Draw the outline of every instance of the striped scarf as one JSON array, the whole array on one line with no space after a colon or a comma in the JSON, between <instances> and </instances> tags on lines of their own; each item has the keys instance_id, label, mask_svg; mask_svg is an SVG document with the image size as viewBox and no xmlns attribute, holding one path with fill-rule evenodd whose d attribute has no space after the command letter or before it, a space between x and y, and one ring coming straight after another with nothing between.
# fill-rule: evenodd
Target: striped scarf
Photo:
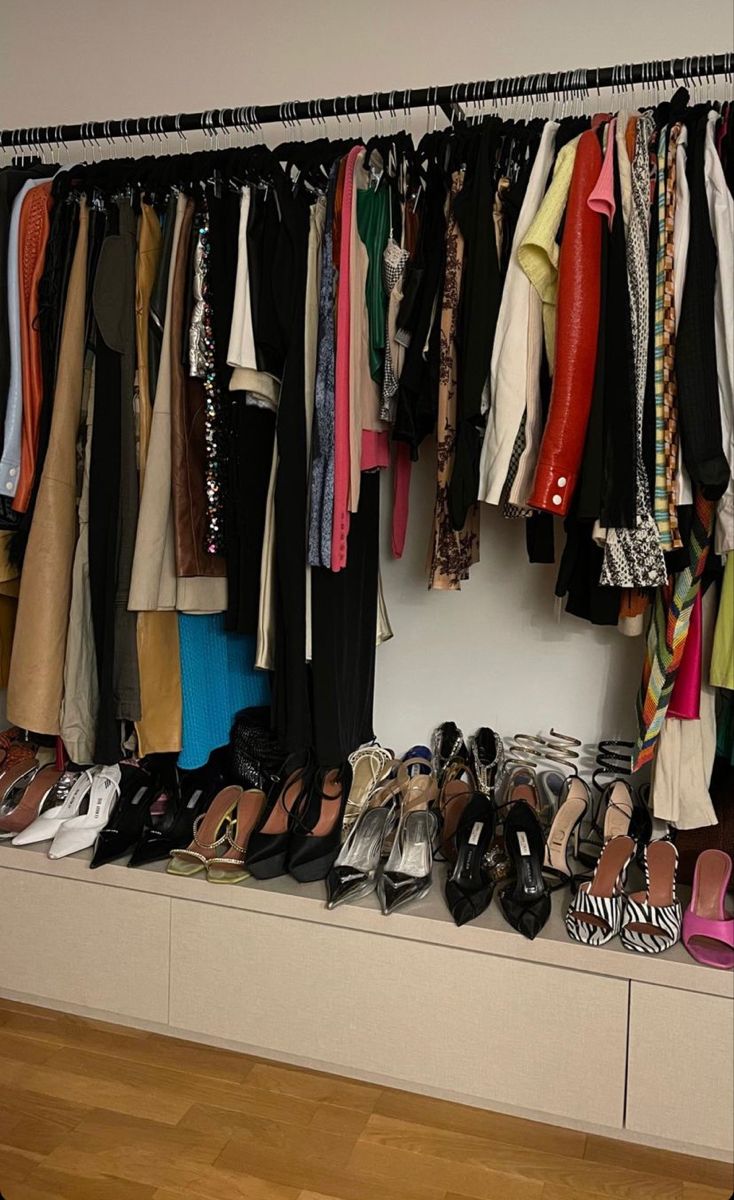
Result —
<instances>
[{"instance_id":1,"label":"striped scarf","mask_svg":"<svg viewBox=\"0 0 734 1200\"><path fill-rule=\"evenodd\" d=\"M704 498L697 489L694 501L693 519L689 543L689 564L672 582L657 590L652 619L648 630L646 654L637 706L638 736L633 756L634 770L638 769L653 758L686 642L693 603L697 594L711 543L716 507L715 503Z\"/></svg>"}]
</instances>

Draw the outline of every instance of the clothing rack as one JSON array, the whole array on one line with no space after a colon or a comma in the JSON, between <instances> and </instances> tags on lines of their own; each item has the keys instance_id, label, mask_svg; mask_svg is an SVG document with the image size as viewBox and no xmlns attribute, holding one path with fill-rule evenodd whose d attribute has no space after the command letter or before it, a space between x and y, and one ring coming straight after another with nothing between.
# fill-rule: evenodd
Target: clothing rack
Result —
<instances>
[{"instance_id":1,"label":"clothing rack","mask_svg":"<svg viewBox=\"0 0 734 1200\"><path fill-rule=\"evenodd\" d=\"M59 143L111 141L120 138L129 141L134 137L155 136L200 131L213 135L226 130L252 131L266 124L279 123L292 126L303 121L322 123L329 117L348 120L362 114L388 113L392 116L418 108L440 110L451 119L461 112L461 104L507 104L519 99L536 98L542 100L552 95L585 96L593 89L611 88L622 93L635 85L645 86L678 81L683 83L722 76L734 79L734 51L721 53L528 75L413 89L405 89L305 101L288 101L277 104L214 109L203 112L159 115L0 131L0 148L28 148Z\"/></svg>"}]
</instances>

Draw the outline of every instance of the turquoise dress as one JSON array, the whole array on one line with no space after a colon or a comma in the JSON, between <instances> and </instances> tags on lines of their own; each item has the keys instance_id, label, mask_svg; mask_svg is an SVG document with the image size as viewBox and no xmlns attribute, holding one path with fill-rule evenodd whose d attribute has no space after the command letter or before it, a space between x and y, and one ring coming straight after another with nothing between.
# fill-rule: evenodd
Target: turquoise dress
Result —
<instances>
[{"instance_id":1,"label":"turquoise dress","mask_svg":"<svg viewBox=\"0 0 734 1200\"><path fill-rule=\"evenodd\" d=\"M234 715L242 708L270 704L269 674L254 669L255 637L226 631L224 614L179 615L179 628L182 698L182 746L177 763L183 769L193 769L204 765L213 749L227 744Z\"/></svg>"}]
</instances>

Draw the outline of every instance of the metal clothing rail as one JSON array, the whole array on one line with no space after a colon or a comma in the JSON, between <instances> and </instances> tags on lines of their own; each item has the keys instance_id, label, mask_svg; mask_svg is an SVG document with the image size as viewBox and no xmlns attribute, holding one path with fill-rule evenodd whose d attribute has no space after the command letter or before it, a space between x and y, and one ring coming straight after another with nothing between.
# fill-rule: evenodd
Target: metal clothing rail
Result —
<instances>
[{"instance_id":1,"label":"metal clothing rail","mask_svg":"<svg viewBox=\"0 0 734 1200\"><path fill-rule=\"evenodd\" d=\"M0 131L0 147L13 149L79 141L96 143L122 138L128 141L135 137L203 131L211 135L226 130L253 131L265 124L280 123L291 126L302 121L323 122L327 117L348 118L362 114L388 113L392 116L418 108L440 109L451 118L461 104L503 104L522 98L545 98L551 95L586 96L593 90L609 88L622 92L636 85L644 86L679 81L683 83L725 75L731 80L734 72L734 52L729 52L523 76L306 101L289 101L277 104L215 109L197 113L182 113Z\"/></svg>"}]
</instances>

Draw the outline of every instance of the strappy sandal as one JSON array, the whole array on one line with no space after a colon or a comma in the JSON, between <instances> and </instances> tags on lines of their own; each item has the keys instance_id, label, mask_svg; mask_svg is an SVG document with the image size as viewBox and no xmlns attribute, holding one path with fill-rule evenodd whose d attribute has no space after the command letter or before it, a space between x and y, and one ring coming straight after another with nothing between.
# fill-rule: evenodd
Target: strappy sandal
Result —
<instances>
[{"instance_id":1,"label":"strappy sandal","mask_svg":"<svg viewBox=\"0 0 734 1200\"><path fill-rule=\"evenodd\" d=\"M581 838L577 857L586 867L595 868L604 846L611 838L629 834L635 807L635 797L631 785L623 778L617 778L606 784L600 792L598 800L592 811L590 823L584 837Z\"/></svg>"},{"instance_id":2,"label":"strappy sandal","mask_svg":"<svg viewBox=\"0 0 734 1200\"><path fill-rule=\"evenodd\" d=\"M236 808L243 789L237 785L230 785L218 792L206 813L201 814L194 823L193 832L193 839L188 848L171 850L171 858L167 866L167 871L175 875L188 876L203 872L214 857L214 852L228 843L227 833L232 814Z\"/></svg>"},{"instance_id":3,"label":"strappy sandal","mask_svg":"<svg viewBox=\"0 0 734 1200\"><path fill-rule=\"evenodd\" d=\"M611 838L605 845L600 856L592 879L581 884L566 913L565 922L568 937L588 945L604 945L619 933L622 925L624 906L624 881L628 867L635 853L635 843L629 835L622 834Z\"/></svg>"},{"instance_id":4,"label":"strappy sandal","mask_svg":"<svg viewBox=\"0 0 734 1200\"><path fill-rule=\"evenodd\" d=\"M682 909L676 895L677 849L670 840L662 839L644 848L645 891L631 894L626 897L620 939L625 949L641 953L657 954L669 949L681 939Z\"/></svg>"},{"instance_id":5,"label":"strappy sandal","mask_svg":"<svg viewBox=\"0 0 734 1200\"><path fill-rule=\"evenodd\" d=\"M590 795L588 785L576 774L566 779L559 795L559 805L547 836L545 850L543 871L548 889L554 891L570 883L573 877L568 857L569 842L574 838L574 855L578 857L581 825L590 805Z\"/></svg>"},{"instance_id":6,"label":"strappy sandal","mask_svg":"<svg viewBox=\"0 0 734 1200\"><path fill-rule=\"evenodd\" d=\"M468 763L469 755L463 733L454 721L446 721L437 726L431 736L431 752L433 767L439 787L442 785L445 771L456 759Z\"/></svg>"},{"instance_id":7,"label":"strappy sandal","mask_svg":"<svg viewBox=\"0 0 734 1200\"><path fill-rule=\"evenodd\" d=\"M366 805L379 781L383 779L387 769L395 764L393 753L375 742L360 747L349 755L348 761L352 770L352 780L345 809L342 828L342 840L344 841Z\"/></svg>"},{"instance_id":8,"label":"strappy sandal","mask_svg":"<svg viewBox=\"0 0 734 1200\"><path fill-rule=\"evenodd\" d=\"M250 873L245 864L249 839L261 816L266 803L265 793L260 789L249 789L240 792L234 815L227 825L225 831L225 839L228 844L228 848L223 855L210 858L206 865L208 882L218 884L235 884L250 878Z\"/></svg>"},{"instance_id":9,"label":"strappy sandal","mask_svg":"<svg viewBox=\"0 0 734 1200\"><path fill-rule=\"evenodd\" d=\"M469 748L470 760L476 781L478 790L493 799L504 768L505 758L504 746L501 736L494 730L489 727L479 727L469 739Z\"/></svg>"},{"instance_id":10,"label":"strappy sandal","mask_svg":"<svg viewBox=\"0 0 734 1200\"><path fill-rule=\"evenodd\" d=\"M456 860L456 848L455 835L466 809L479 789L472 767L468 762L458 758L451 761L444 769L439 790L437 806L440 823L439 854L441 858L452 863Z\"/></svg>"}]
</instances>

